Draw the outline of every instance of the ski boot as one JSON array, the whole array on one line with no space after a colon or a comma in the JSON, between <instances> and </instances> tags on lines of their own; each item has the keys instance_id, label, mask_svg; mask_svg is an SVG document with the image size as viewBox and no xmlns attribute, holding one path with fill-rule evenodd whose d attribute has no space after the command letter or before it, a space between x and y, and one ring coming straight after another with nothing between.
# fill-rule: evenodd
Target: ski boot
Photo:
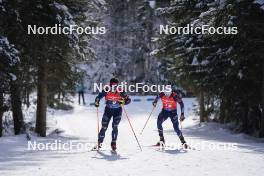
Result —
<instances>
[{"instance_id":1,"label":"ski boot","mask_svg":"<svg viewBox=\"0 0 264 176\"><path fill-rule=\"evenodd\" d=\"M182 144L183 149L188 149L188 146L183 136L181 136L183 135L179 136L179 138Z\"/></svg>"},{"instance_id":2,"label":"ski boot","mask_svg":"<svg viewBox=\"0 0 264 176\"><path fill-rule=\"evenodd\" d=\"M112 151L116 151L117 147L116 146L116 142L114 141L111 142L111 147Z\"/></svg>"},{"instance_id":3,"label":"ski boot","mask_svg":"<svg viewBox=\"0 0 264 176\"><path fill-rule=\"evenodd\" d=\"M111 143L111 153L113 154L117 154L116 149L117 149L116 144L115 140L114 142L113 140Z\"/></svg>"},{"instance_id":4,"label":"ski boot","mask_svg":"<svg viewBox=\"0 0 264 176\"><path fill-rule=\"evenodd\" d=\"M102 147L102 143L98 142L99 143L95 146L94 146L92 150L98 150L99 151Z\"/></svg>"},{"instance_id":5,"label":"ski boot","mask_svg":"<svg viewBox=\"0 0 264 176\"><path fill-rule=\"evenodd\" d=\"M158 143L153 146L160 147L164 147L165 145L165 141L164 137L160 137L160 141L158 142L156 142Z\"/></svg>"}]
</instances>

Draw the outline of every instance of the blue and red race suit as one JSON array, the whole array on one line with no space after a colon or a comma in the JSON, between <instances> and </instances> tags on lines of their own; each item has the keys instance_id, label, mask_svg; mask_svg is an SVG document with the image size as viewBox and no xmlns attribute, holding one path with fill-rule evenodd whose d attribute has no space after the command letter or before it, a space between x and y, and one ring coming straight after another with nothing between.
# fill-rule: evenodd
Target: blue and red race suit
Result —
<instances>
[{"instance_id":1,"label":"blue and red race suit","mask_svg":"<svg viewBox=\"0 0 264 176\"><path fill-rule=\"evenodd\" d=\"M116 92L106 92L104 91L99 93L95 100L95 101L99 102L104 96L105 98L105 104L106 104L104 112L101 123L102 127L99 133L98 138L98 143L102 143L105 137L105 133L108 127L110 121L113 116L112 127L112 142L114 142L117 140L118 132L118 126L121 120L122 114L122 107L119 102L120 100L124 100L125 104L126 105L130 103L132 101L131 100L127 94L118 90L114 91Z\"/></svg>"},{"instance_id":2,"label":"blue and red race suit","mask_svg":"<svg viewBox=\"0 0 264 176\"><path fill-rule=\"evenodd\" d=\"M173 124L174 129L178 136L182 136L182 133L180 129L179 128L178 118L177 111L177 103L181 104L180 105L181 110L181 114L184 115L184 104L181 97L177 92L173 91L171 95L168 97L162 92L158 95L154 101L154 103L157 103L160 98L161 98L163 107L162 110L158 116L157 123L157 127L159 132L159 136L162 137L163 137L163 130L162 123L168 119L170 116L171 121Z\"/></svg>"}]
</instances>

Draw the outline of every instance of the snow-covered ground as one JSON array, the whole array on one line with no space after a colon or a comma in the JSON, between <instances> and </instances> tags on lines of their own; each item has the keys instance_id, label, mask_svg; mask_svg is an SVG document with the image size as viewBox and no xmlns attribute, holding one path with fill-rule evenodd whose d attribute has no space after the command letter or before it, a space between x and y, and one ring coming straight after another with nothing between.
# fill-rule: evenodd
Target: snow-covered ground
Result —
<instances>
[{"instance_id":1,"label":"snow-covered ground","mask_svg":"<svg viewBox=\"0 0 264 176\"><path fill-rule=\"evenodd\" d=\"M125 108L128 113L143 149L142 153L138 147L135 139L127 121L124 115L119 127L118 148L118 155L113 155L110 153L111 127L110 123L106 136L104 150L99 153L92 151L79 151L75 150L67 151L32 151L27 150L28 144L24 135L7 137L0 138L0 176L91 176L98 175L102 176L107 175L132 175L130 176L143 175L157 176L164 175L171 176L177 175L192 176L209 175L220 176L229 175L252 176L261 176L264 172L264 143L258 140L239 134L233 134L221 125L212 123L199 126L197 117L192 110L195 103L195 99L184 99L185 105L186 119L183 123L183 133L188 143L196 147L196 150L183 150L179 147L175 148L171 148L161 151L149 146L156 143L158 139L156 127L156 119L160 109L160 105L156 108L150 121L142 135L139 134L152 108L151 101L146 101L148 97L132 97L135 98L140 98L142 102L133 102ZM56 127L65 132L58 135L52 135L46 138L42 138L32 137L32 141L47 143L58 140L62 143L68 143L71 141L89 144L93 144L97 139L96 116L96 109L90 105L82 106L75 104L73 112L57 111L48 118L54 118L56 122ZM174 143L179 144L179 140L173 130L170 120L167 120L164 124L166 142L170 144ZM85 95L89 103L94 100L94 95ZM212 150L212 145L220 146L219 150ZM100 111L100 119L104 108L101 102ZM229 148L223 149L224 145L229 145ZM205 143L206 147L198 147Z\"/></svg>"}]
</instances>

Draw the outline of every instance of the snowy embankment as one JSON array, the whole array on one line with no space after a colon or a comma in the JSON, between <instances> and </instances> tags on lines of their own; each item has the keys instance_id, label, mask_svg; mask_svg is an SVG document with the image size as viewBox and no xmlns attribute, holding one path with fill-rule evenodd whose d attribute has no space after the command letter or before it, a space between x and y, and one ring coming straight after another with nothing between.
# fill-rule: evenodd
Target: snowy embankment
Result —
<instances>
[{"instance_id":1,"label":"snowy embankment","mask_svg":"<svg viewBox=\"0 0 264 176\"><path fill-rule=\"evenodd\" d=\"M160 105L156 108L150 121L142 135L139 134L152 108L150 101L146 101L148 97L139 97L143 101L137 102L132 102L126 109L143 148L142 153L139 149L124 114L120 124L118 142L118 155L111 155L110 151L111 129L110 123L106 136L104 150L100 153L88 151L79 151L75 150L67 151L27 151L28 144L24 135L0 138L0 175L3 176L62 176L116 175L141 175L145 174L153 176L164 175L172 176L173 175L212 175L216 176L233 175L257 176L264 174L264 144L257 140L249 137L245 138L245 135L233 134L222 126L214 123L199 126L197 117L192 111L196 99L184 99L186 115L186 119L183 123L183 133L188 143L196 146L196 150L182 150L179 148L167 149L163 151L158 150L149 146L157 142L158 138L156 127L156 118L160 109ZM64 133L57 135L52 135L46 138L38 138L32 135L32 141L47 143L58 140L62 143L67 143L71 141L93 145L97 140L96 115L96 109L90 105L82 106L75 104L73 112L57 111L48 117L56 121L56 127L64 131ZM166 142L179 144L179 141L173 130L170 120L167 120L164 124ZM86 97L89 103L94 100L94 96L88 94ZM232 150L221 148L226 145L233 146ZM218 150L210 148L213 144L221 147ZM104 108L101 102L100 111L100 119ZM201 145L207 143L205 147L200 148Z\"/></svg>"}]
</instances>

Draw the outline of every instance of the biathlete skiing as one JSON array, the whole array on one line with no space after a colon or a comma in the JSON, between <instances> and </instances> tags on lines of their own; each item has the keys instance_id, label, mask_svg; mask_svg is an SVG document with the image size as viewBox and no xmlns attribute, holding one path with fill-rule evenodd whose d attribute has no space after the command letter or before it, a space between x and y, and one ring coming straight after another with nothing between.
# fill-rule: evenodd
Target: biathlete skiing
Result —
<instances>
[{"instance_id":1,"label":"biathlete skiing","mask_svg":"<svg viewBox=\"0 0 264 176\"><path fill-rule=\"evenodd\" d=\"M163 122L170 118L173 125L174 130L178 136L182 144L183 148L188 148L188 145L187 145L181 130L179 129L179 125L177 111L177 103L181 104L180 105L181 114L180 117L180 121L182 121L185 119L184 114L184 103L183 103L181 95L171 88L164 90L164 92L159 93L153 102L153 106L156 107L158 100L161 99L163 107L161 111L158 116L157 123L158 132L160 139L160 141L154 146L165 146L165 140L163 132L163 128L162 126Z\"/></svg>"},{"instance_id":2,"label":"biathlete skiing","mask_svg":"<svg viewBox=\"0 0 264 176\"><path fill-rule=\"evenodd\" d=\"M112 151L116 151L117 147L116 143L118 135L118 126L121 120L122 114L122 106L129 104L131 100L128 95L124 92L118 89L118 85L119 83L118 79L114 78L113 77L110 81L110 90L106 92L107 91L101 91L95 99L95 105L98 109L100 102L100 101L104 96L105 98L105 104L106 104L104 112L101 123L101 127L100 131L98 135L98 145L93 149L95 149L99 150L101 147L104 140L106 131L110 122L111 118L113 118L112 123L112 136L111 147Z\"/></svg>"}]
</instances>

